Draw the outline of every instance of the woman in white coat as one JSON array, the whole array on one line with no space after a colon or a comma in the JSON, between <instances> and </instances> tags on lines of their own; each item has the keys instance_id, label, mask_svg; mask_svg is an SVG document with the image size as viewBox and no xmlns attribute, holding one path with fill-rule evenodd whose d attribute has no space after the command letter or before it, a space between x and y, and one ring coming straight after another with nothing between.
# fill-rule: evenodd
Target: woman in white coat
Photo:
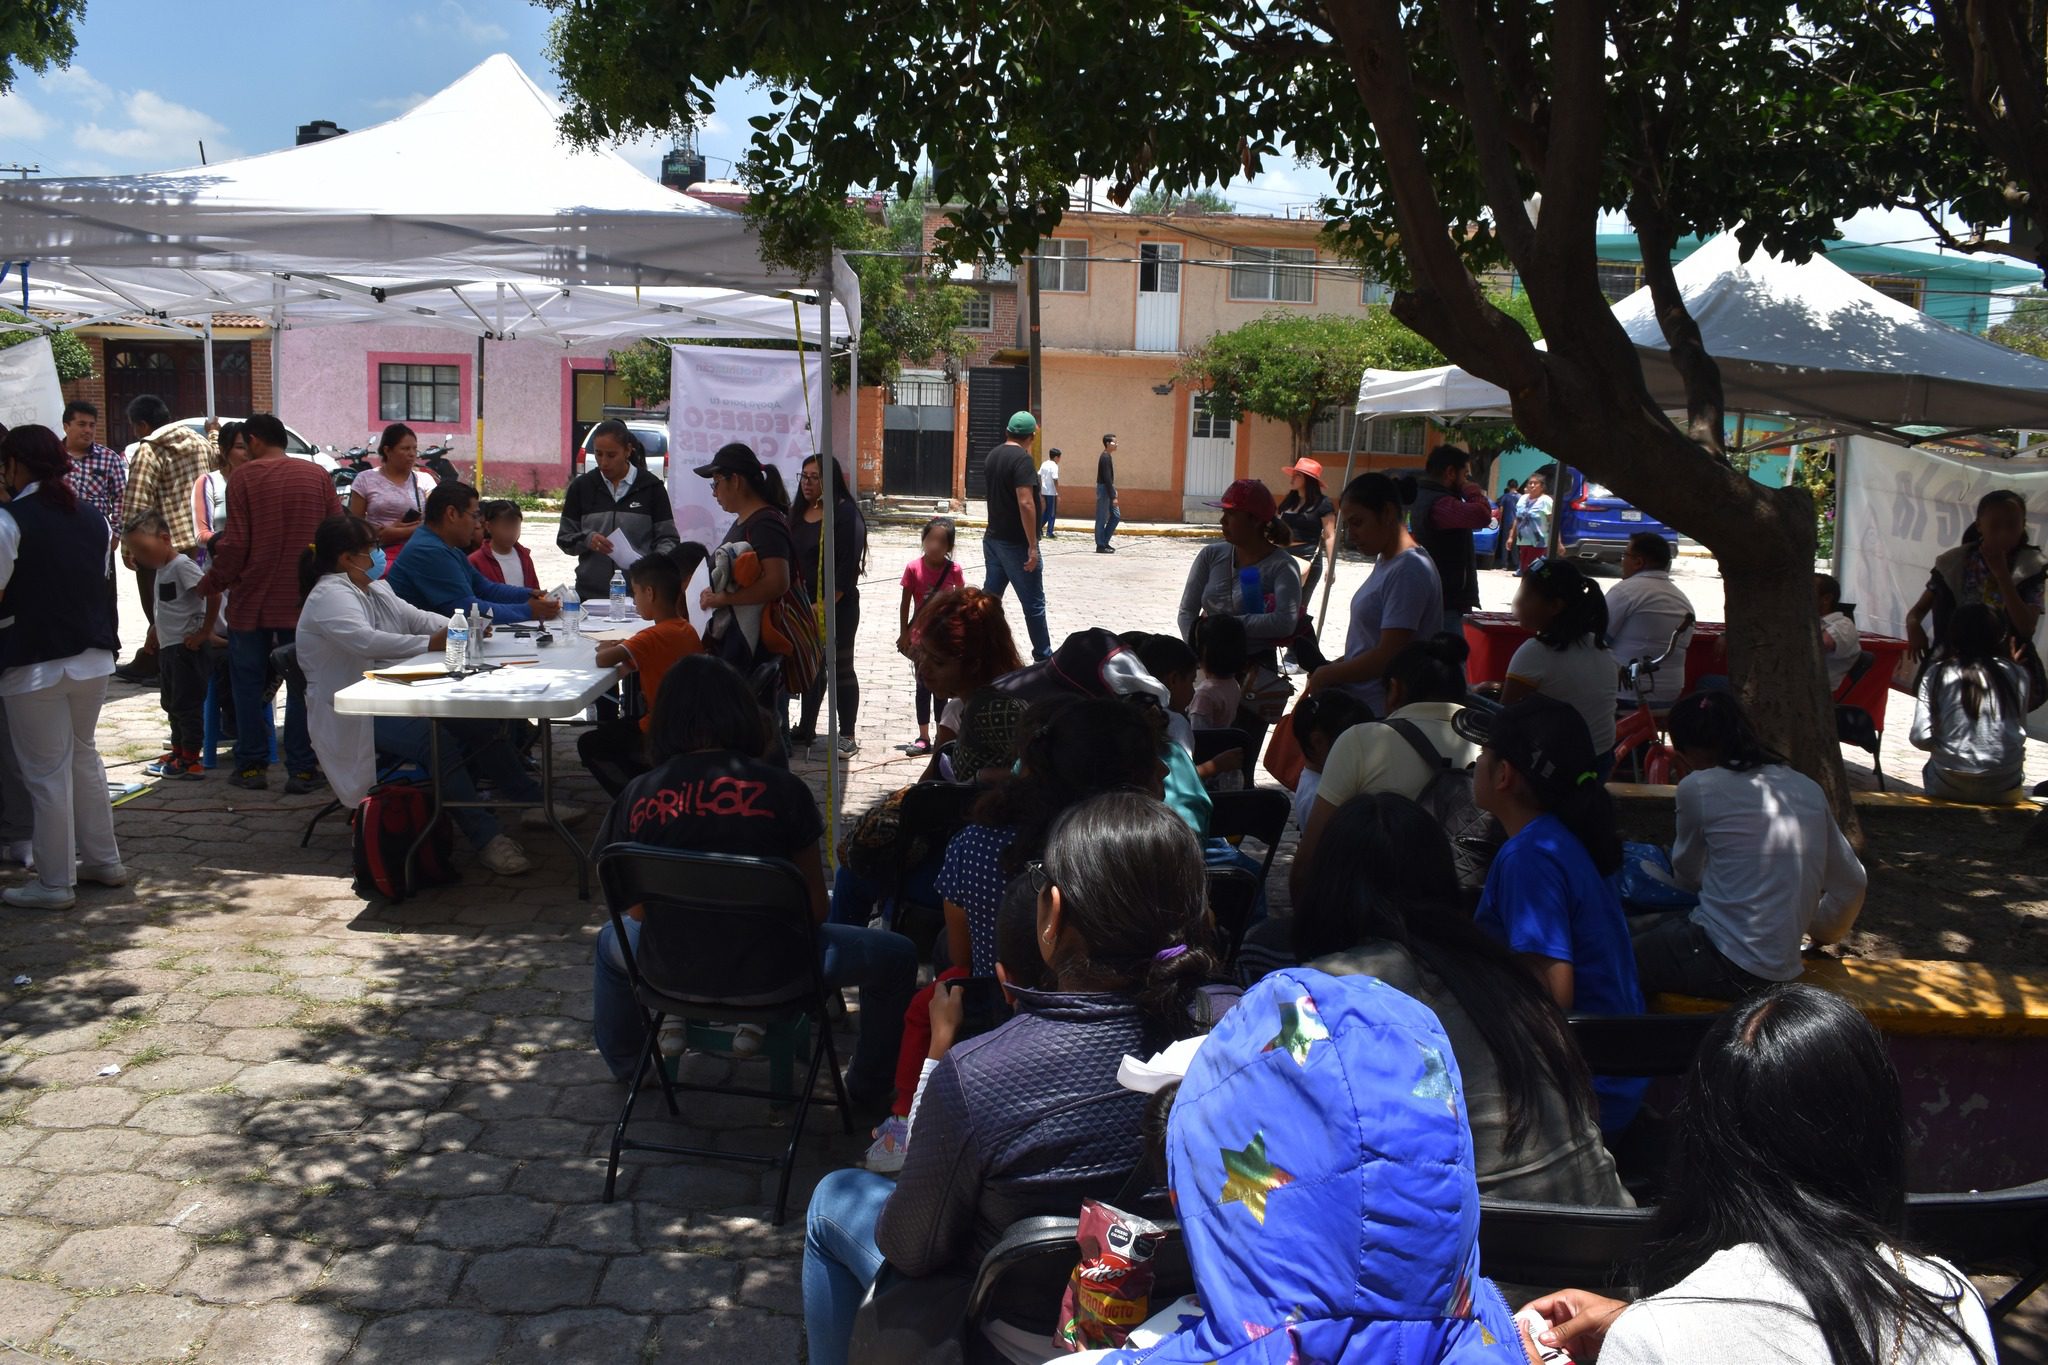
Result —
<instances>
[{"instance_id":1,"label":"woman in white coat","mask_svg":"<svg viewBox=\"0 0 2048 1365\"><path fill-rule=\"evenodd\" d=\"M300 576L306 595L296 635L298 662L307 679L308 733L338 801L353 809L374 786L379 759L410 760L424 767L431 761L430 722L422 718L345 716L335 712L334 696L369 669L445 647L447 619L401 601L385 582L370 579L375 532L362 518L339 516L322 521L301 561ZM443 797L452 801L476 801L475 777L486 777L508 801L538 800L538 787L524 770L500 725L489 721L442 720ZM490 810L458 806L448 812L489 870L509 876L531 868L523 849L505 834Z\"/></svg>"}]
</instances>

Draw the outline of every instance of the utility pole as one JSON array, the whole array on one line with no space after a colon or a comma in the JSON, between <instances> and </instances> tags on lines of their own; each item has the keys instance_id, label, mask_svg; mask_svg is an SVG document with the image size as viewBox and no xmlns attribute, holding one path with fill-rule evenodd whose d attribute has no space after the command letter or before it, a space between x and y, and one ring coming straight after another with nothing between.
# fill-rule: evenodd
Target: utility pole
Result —
<instances>
[{"instance_id":1,"label":"utility pole","mask_svg":"<svg viewBox=\"0 0 2048 1365\"><path fill-rule=\"evenodd\" d=\"M24 180L40 172L40 164L27 165L16 163L0 164L0 174L14 174Z\"/></svg>"},{"instance_id":2,"label":"utility pole","mask_svg":"<svg viewBox=\"0 0 2048 1365\"><path fill-rule=\"evenodd\" d=\"M1034 434L1033 447L1035 457L1041 448L1044 422L1042 383L1042 351L1039 258L1035 252L1026 258L1026 288L1029 316L1028 347L1028 407L1039 423L1039 432Z\"/></svg>"}]
</instances>

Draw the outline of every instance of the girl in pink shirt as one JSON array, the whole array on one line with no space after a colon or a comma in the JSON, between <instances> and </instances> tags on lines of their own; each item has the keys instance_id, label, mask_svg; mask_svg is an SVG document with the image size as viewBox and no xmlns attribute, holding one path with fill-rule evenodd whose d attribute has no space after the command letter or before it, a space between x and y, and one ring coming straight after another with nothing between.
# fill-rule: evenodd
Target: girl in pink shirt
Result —
<instances>
[{"instance_id":1,"label":"girl in pink shirt","mask_svg":"<svg viewBox=\"0 0 2048 1365\"><path fill-rule=\"evenodd\" d=\"M953 558L956 538L955 524L946 517L931 518L922 532L922 554L907 565L901 580L902 590L898 650L908 656L911 652L910 623L926 601L939 592L964 586L963 572ZM916 681L915 700L919 729L917 740L906 750L913 755L929 754L932 696L921 680Z\"/></svg>"}]
</instances>

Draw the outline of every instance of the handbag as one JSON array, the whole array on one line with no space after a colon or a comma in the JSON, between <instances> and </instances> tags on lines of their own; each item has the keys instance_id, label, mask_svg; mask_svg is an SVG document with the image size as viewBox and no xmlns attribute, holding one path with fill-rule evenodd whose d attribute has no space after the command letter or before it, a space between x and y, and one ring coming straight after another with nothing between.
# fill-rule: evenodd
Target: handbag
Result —
<instances>
[{"instance_id":1,"label":"handbag","mask_svg":"<svg viewBox=\"0 0 2048 1365\"><path fill-rule=\"evenodd\" d=\"M1288 701L1296 691L1294 684L1286 676L1263 664L1256 664L1246 673L1243 685L1242 707L1251 711L1268 725L1276 724L1286 717Z\"/></svg>"},{"instance_id":2,"label":"handbag","mask_svg":"<svg viewBox=\"0 0 2048 1365\"><path fill-rule=\"evenodd\" d=\"M1272 728L1262 763L1267 773L1291 791L1298 787L1299 779L1306 766L1306 757L1294 732L1294 713L1289 712L1278 720Z\"/></svg>"}]
</instances>

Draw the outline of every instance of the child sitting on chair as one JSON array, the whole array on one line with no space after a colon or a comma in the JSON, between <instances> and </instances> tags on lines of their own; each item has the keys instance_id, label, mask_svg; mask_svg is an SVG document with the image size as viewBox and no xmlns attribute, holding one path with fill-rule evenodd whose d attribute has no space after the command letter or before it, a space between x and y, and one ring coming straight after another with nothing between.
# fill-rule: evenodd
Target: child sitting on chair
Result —
<instances>
[{"instance_id":1,"label":"child sitting on chair","mask_svg":"<svg viewBox=\"0 0 2048 1365\"><path fill-rule=\"evenodd\" d=\"M634 563L628 575L636 613L652 624L624 641L599 644L595 661L602 667L619 667L637 673L645 706L639 719L621 718L588 729L579 740L578 751L588 769L613 797L628 783L651 769L644 747L644 734L664 677L678 659L703 652L703 643L683 612L681 596L685 583L706 554L703 547L690 542L672 554L651 554Z\"/></svg>"}]
</instances>

